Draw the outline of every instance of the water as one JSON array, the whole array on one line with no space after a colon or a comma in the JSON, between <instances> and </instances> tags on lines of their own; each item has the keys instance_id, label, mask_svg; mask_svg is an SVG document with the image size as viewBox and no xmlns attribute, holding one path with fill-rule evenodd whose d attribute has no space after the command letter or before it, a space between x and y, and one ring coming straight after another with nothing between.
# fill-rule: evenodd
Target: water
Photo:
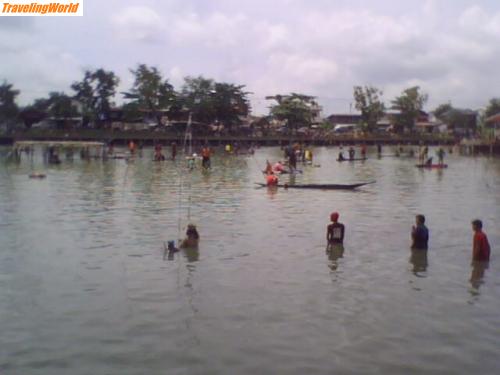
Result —
<instances>
[{"instance_id":1,"label":"water","mask_svg":"<svg viewBox=\"0 0 500 375\"><path fill-rule=\"evenodd\" d=\"M418 170L411 159L386 158L357 163L334 163L338 149L314 148L316 167L304 167L304 174L296 177L296 183L348 183L377 180L357 192L290 190L270 191L253 186L261 180L266 158L276 160L282 156L278 148L262 148L252 157L214 156L212 172L185 172L171 162L151 163L152 149L131 163L122 160L65 162L59 166L45 166L39 157L16 164L0 163L0 373L5 374L416 374L497 374L500 370L500 276L498 259L500 239L500 159L449 156L447 170ZM492 246L492 259L482 278L478 268L471 283L471 219L482 218ZM346 224L346 249L341 259L325 253L325 238L329 215L333 210L340 211L340 221ZM410 256L409 233L416 213L425 213L431 236L427 260ZM197 224L202 239L199 251L183 252L164 258L163 241L179 239L189 220ZM48 175L45 180L29 180L28 173L41 170Z\"/></svg>"}]
</instances>

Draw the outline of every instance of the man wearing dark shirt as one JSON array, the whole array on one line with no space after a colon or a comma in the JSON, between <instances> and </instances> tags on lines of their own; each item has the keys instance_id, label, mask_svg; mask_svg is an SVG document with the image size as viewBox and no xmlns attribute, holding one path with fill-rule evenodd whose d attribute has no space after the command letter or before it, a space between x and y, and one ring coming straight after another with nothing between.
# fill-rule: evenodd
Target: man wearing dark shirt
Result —
<instances>
[{"instance_id":1,"label":"man wearing dark shirt","mask_svg":"<svg viewBox=\"0 0 500 375\"><path fill-rule=\"evenodd\" d=\"M327 240L328 244L343 244L345 230L345 226L341 223L338 222L339 216L338 212L334 212L330 216L332 223L328 225L327 230Z\"/></svg>"},{"instance_id":2,"label":"man wearing dark shirt","mask_svg":"<svg viewBox=\"0 0 500 375\"><path fill-rule=\"evenodd\" d=\"M412 237L412 249L416 249L427 250L428 246L428 242L429 234L428 230L424 223L425 223L425 219L424 215L416 215L416 226L413 226L411 235Z\"/></svg>"}]
</instances>

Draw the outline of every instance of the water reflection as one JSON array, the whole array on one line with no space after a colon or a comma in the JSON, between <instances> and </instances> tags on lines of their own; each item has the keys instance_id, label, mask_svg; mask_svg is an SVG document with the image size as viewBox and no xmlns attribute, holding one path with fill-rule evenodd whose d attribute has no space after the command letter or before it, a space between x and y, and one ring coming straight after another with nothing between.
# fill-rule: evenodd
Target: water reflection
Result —
<instances>
[{"instance_id":1,"label":"water reflection","mask_svg":"<svg viewBox=\"0 0 500 375\"><path fill-rule=\"evenodd\" d=\"M182 252L183 252L183 254L187 260L188 263L193 263L199 261L199 251L197 247L195 248L184 248Z\"/></svg>"},{"instance_id":2,"label":"water reflection","mask_svg":"<svg viewBox=\"0 0 500 375\"><path fill-rule=\"evenodd\" d=\"M427 250L417 249L412 249L411 251L410 262L413 266L413 267L412 271L415 276L420 277L426 277L426 272L428 265L428 263Z\"/></svg>"},{"instance_id":3,"label":"water reflection","mask_svg":"<svg viewBox=\"0 0 500 375\"><path fill-rule=\"evenodd\" d=\"M339 265L339 261L338 260L343 257L344 251L344 246L341 244L330 244L332 245L328 245L326 249L326 253L330 262L329 263L328 267L333 271L337 270Z\"/></svg>"},{"instance_id":4,"label":"water reflection","mask_svg":"<svg viewBox=\"0 0 500 375\"><path fill-rule=\"evenodd\" d=\"M470 279L471 287L470 293L474 296L479 295L479 289L482 284L484 284L484 280L485 272L489 267L489 262L479 261L473 261L471 265L472 266L471 275Z\"/></svg>"}]
</instances>

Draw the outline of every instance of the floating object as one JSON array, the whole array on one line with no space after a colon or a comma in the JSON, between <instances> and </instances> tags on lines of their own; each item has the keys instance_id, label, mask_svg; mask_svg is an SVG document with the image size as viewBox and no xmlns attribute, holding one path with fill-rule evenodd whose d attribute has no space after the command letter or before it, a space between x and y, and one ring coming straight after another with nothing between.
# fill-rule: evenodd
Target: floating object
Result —
<instances>
[{"instance_id":1,"label":"floating object","mask_svg":"<svg viewBox=\"0 0 500 375\"><path fill-rule=\"evenodd\" d=\"M34 179L41 179L46 178L46 175L42 173L33 173L29 175L29 178Z\"/></svg>"},{"instance_id":2,"label":"floating object","mask_svg":"<svg viewBox=\"0 0 500 375\"><path fill-rule=\"evenodd\" d=\"M272 187L278 187L287 188L294 189L292 188L299 189L307 189L330 190L352 190L362 186L375 183L375 180L370 182L361 183L353 184L292 184L294 185L282 184L275 185ZM262 187L266 187L267 185L263 183L255 183Z\"/></svg>"},{"instance_id":3,"label":"floating object","mask_svg":"<svg viewBox=\"0 0 500 375\"><path fill-rule=\"evenodd\" d=\"M414 165L418 168L426 168L431 169L435 168L436 169L441 169L446 168L449 166L446 164L416 164L418 165Z\"/></svg>"},{"instance_id":4,"label":"floating object","mask_svg":"<svg viewBox=\"0 0 500 375\"><path fill-rule=\"evenodd\" d=\"M368 159L366 158L356 158L352 159L336 159L337 162L347 162L360 161L364 161Z\"/></svg>"}]
</instances>

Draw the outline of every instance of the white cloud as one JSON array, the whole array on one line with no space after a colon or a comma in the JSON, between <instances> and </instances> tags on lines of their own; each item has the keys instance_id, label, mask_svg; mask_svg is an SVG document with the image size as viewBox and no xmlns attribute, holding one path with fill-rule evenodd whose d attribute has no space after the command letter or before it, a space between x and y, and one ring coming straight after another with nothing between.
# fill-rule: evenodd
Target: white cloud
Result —
<instances>
[{"instance_id":1,"label":"white cloud","mask_svg":"<svg viewBox=\"0 0 500 375\"><path fill-rule=\"evenodd\" d=\"M164 31L164 22L159 14L154 10L145 6L132 6L121 9L119 12L112 16L111 21L115 29L115 33L121 38L134 41L152 41L158 39L159 35Z\"/></svg>"},{"instance_id":2,"label":"white cloud","mask_svg":"<svg viewBox=\"0 0 500 375\"><path fill-rule=\"evenodd\" d=\"M64 24L65 20L7 21L0 24L0 47L3 53L0 65L2 75L26 91L23 99L39 93L61 88L69 92L69 84L81 77L81 66L104 67L119 72L123 87L131 84L128 69L139 63L158 66L178 88L184 75L203 75L220 80L243 84L255 93L256 102L265 95L298 91L317 96L328 110L348 110L354 84L373 84L383 89L387 101L410 85L417 84L430 94L429 107L448 101L471 107L486 103L500 85L500 77L495 71L500 59L500 4L464 7L463 3L450 0L430 0L404 5L394 0L371 2L335 3L325 0L310 2L295 0L240 2L225 0L206 2L194 0L143 1L140 6L130 0L110 1L101 5L117 11L107 20L101 8L90 6L86 8L86 17Z\"/></svg>"}]
</instances>

